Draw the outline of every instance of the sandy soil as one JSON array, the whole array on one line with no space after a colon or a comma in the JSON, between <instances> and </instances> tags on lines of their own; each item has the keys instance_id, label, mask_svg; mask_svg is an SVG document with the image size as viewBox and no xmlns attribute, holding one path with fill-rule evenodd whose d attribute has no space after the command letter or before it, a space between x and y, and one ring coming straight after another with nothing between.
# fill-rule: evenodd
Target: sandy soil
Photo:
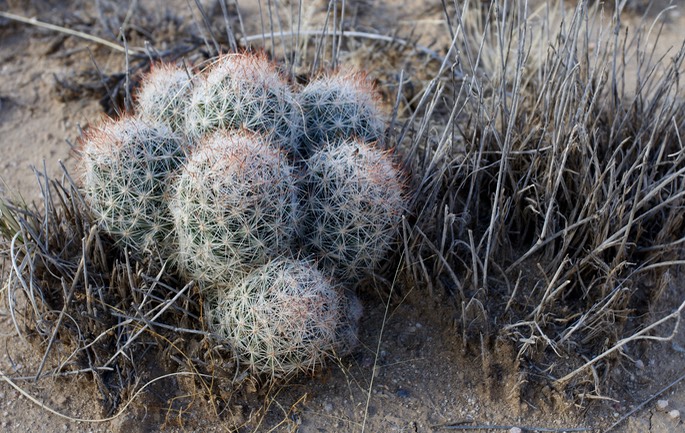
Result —
<instances>
[{"instance_id":1,"label":"sandy soil","mask_svg":"<svg viewBox=\"0 0 685 433\"><path fill-rule=\"evenodd\" d=\"M610 398L577 404L549 387L533 392L520 382L519 370L506 346L482 353L464 349L454 331L452 306L440 296L430 298L416 289L397 294L389 306L385 327L380 335L386 307L373 293L364 297L366 312L362 325L362 348L354 355L341 360L318 377L294 379L276 393L259 394L233 410L231 419L213 417L208 403L200 401L180 418L164 409L176 391L174 381L165 382L166 391L136 400L121 416L106 422L74 421L68 418L103 418L97 390L88 377L34 380L19 378L31 375L40 360L34 346L16 335L4 306L0 307L0 370L34 398L34 402L6 383L0 380L0 431L133 432L155 431L163 427L173 431L230 431L232 425L246 423L242 431L292 431L307 432L362 431L383 432L419 432L442 431L440 426L470 420L477 424L562 428L608 426L685 373L685 332L680 332L673 341L630 347L632 361L626 362L602 391ZM68 142L74 142L82 127L103 117L101 104L91 95L66 97L56 78L72 78L92 68L91 54L105 74L122 71L124 56L100 45L0 18L0 171L2 195L21 193L28 201L37 198L38 192L30 166L44 167L50 173L58 173L58 160L75 167ZM409 34L412 29L422 43L439 52L450 43L439 0L413 2L406 8L400 0L384 2L348 1L349 16L358 30L387 34ZM108 38L101 16L79 1L0 2L0 9L81 29ZM639 432L685 432L685 426L674 410L685 416L685 383L678 383L658 398L631 415L616 431ZM166 3L158 0L149 8L157 13L152 22L165 23L152 31L165 35L189 26L203 26L184 0ZM664 53L683 42L685 12L681 8L668 12L658 50ZM248 34L258 31L259 4L243 0L240 5ZM325 11L326 1L311 1L305 11L315 17ZM685 293L676 277L669 299L678 303ZM255 410L263 404L269 406L262 417ZM59 416L39 406L38 402L66 416ZM626 26L635 25L636 19L626 16ZM164 20L170 15L178 18L173 25ZM666 301L662 311L673 307Z\"/></svg>"}]
</instances>

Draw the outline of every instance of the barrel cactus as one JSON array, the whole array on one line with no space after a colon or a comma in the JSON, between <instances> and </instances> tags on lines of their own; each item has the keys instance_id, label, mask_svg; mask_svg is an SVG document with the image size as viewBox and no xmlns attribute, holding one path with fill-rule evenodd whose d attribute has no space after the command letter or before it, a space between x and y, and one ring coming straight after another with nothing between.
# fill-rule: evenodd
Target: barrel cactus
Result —
<instances>
[{"instance_id":1,"label":"barrel cactus","mask_svg":"<svg viewBox=\"0 0 685 433\"><path fill-rule=\"evenodd\" d=\"M140 117L145 120L157 122L165 122L176 132L182 132L185 122L185 112L191 88L191 77L188 71L172 64L161 63L153 66L150 72L143 79L137 97L137 110Z\"/></svg>"},{"instance_id":2,"label":"barrel cactus","mask_svg":"<svg viewBox=\"0 0 685 433\"><path fill-rule=\"evenodd\" d=\"M281 149L272 146L259 135L246 131L218 131L198 144L176 181L175 193L170 204L179 244L178 265L191 278L212 283L240 278L253 267L264 263L288 250L297 230L298 214L297 190L291 167Z\"/></svg>"},{"instance_id":3,"label":"barrel cactus","mask_svg":"<svg viewBox=\"0 0 685 433\"><path fill-rule=\"evenodd\" d=\"M304 129L300 136L301 146L305 153L311 153L326 143L339 143L352 137L367 142L377 141L383 136L385 125L384 115L379 104L379 99L373 87L363 74L339 72L335 74L325 75L310 82L298 95L298 101L304 115Z\"/></svg>"},{"instance_id":4,"label":"barrel cactus","mask_svg":"<svg viewBox=\"0 0 685 433\"><path fill-rule=\"evenodd\" d=\"M334 286L313 266L306 262L287 259L275 259L253 271L237 284L226 288L215 288L206 308L210 330L228 342L236 351L240 360L248 366L253 373L268 375L274 377L283 377L299 372L311 372L325 362L327 356L335 355L337 331L344 314L341 310L344 306L340 289Z\"/></svg>"},{"instance_id":5,"label":"barrel cactus","mask_svg":"<svg viewBox=\"0 0 685 433\"><path fill-rule=\"evenodd\" d=\"M246 54L229 54L222 56L203 74L198 76L192 92L186 113L186 132L190 137L198 138L217 129L233 129L242 128L268 135L270 140L290 153L297 153L296 142L292 137L300 128L302 114L297 107L292 91L265 55Z\"/></svg>"},{"instance_id":6,"label":"barrel cactus","mask_svg":"<svg viewBox=\"0 0 685 433\"><path fill-rule=\"evenodd\" d=\"M158 251L165 257L170 252L173 224L168 207L170 193L169 180L186 159L187 144L167 126L161 123L148 122L132 118L125 118L118 121L108 121L88 131L81 140L81 165L85 195L101 225L120 245L140 254Z\"/></svg>"},{"instance_id":7,"label":"barrel cactus","mask_svg":"<svg viewBox=\"0 0 685 433\"><path fill-rule=\"evenodd\" d=\"M375 268L391 248L397 236L402 215L407 205L404 194L401 176L387 153L358 140L349 140L339 144L328 143L308 159L304 182L308 195L304 205L304 249L319 260L321 266L327 273L351 284L356 283Z\"/></svg>"}]
</instances>

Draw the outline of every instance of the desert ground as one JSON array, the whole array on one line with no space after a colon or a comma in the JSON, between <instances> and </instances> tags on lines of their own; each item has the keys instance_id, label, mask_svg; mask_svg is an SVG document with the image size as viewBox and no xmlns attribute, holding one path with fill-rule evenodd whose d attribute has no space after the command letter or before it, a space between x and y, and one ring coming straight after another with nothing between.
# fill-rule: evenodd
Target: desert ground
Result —
<instances>
[{"instance_id":1,"label":"desert ground","mask_svg":"<svg viewBox=\"0 0 685 433\"><path fill-rule=\"evenodd\" d=\"M445 293L427 297L425 289L416 288L394 293L389 299L370 290L361 297L365 308L360 334L361 347L352 355L337 360L313 377L301 376L267 389L255 385L233 400L230 407L218 410L210 400L182 394L178 378L163 379L138 394L142 381L111 414L102 408L103 397L89 374L44 377L35 382L34 374L43 354L40 342L17 334L5 303L0 304L0 409L0 432L146 432L150 431L435 432L470 428L474 431L554 431L685 432L685 328L680 323L672 340L634 343L601 389L602 396L577 397L549 386L521 384L520 368L509 345L485 353L462 344L454 309ZM97 41L0 16L0 195L32 201L41 198L32 166L59 176L59 161L72 171L78 165L72 148L83 129L113 114L106 87L123 81L100 79L125 72L127 56ZM130 47L141 47L146 39L159 51L179 51L173 60L201 61L197 51L210 51L211 42L197 4L201 4L212 20L224 23L220 1L143 0L127 2L105 1L0 0L0 11L92 35L123 47L118 29L126 27ZM395 36L439 55L445 55L451 39L443 8L445 3L438 0L412 2L352 0L344 2L349 29L376 35ZM388 60L384 41L359 38L340 55L340 63L367 70L392 105L400 68L413 77L408 82L419 93L426 64L412 62L401 55ZM657 57L670 58L684 42L685 6L678 1L661 0L646 11L642 2L628 2L620 29L629 33L643 22L662 24L656 48ZM259 35L273 3L289 14L301 7L311 30L326 19L327 0L293 1L240 0L226 2L231 24L244 27L245 35ZM673 281L660 309L666 315L685 299L682 271L674 270ZM668 336L672 322L658 330ZM379 62L395 62L386 69L378 68ZM656 29L646 43L655 45ZM155 371L140 376L153 379ZM183 52L182 44L196 47ZM4 267L3 286L9 268Z\"/></svg>"}]
</instances>

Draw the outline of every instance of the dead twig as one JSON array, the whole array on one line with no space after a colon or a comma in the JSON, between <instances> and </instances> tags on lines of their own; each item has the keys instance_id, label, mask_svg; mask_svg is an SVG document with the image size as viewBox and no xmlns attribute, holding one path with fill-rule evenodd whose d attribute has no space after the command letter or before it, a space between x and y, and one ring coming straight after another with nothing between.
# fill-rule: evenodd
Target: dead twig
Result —
<instances>
[{"instance_id":1,"label":"dead twig","mask_svg":"<svg viewBox=\"0 0 685 433\"><path fill-rule=\"evenodd\" d=\"M610 432L619 426L626 420L634 414L641 410L648 404L660 396L667 392L672 388L678 384L685 380L685 373L679 377L645 400L638 405L633 408L622 416L614 423L605 430L604 429L604 433L608 433Z\"/></svg>"},{"instance_id":2,"label":"dead twig","mask_svg":"<svg viewBox=\"0 0 685 433\"><path fill-rule=\"evenodd\" d=\"M82 32L40 21L35 18L28 18L7 12L0 11L0 17L47 29L94 42L119 52L125 53L131 56L145 54L144 50L140 48L126 48L107 40Z\"/></svg>"},{"instance_id":3,"label":"dead twig","mask_svg":"<svg viewBox=\"0 0 685 433\"><path fill-rule=\"evenodd\" d=\"M445 62L446 58L442 57L435 51L424 46L415 44L411 42L397 37L379 34L359 31L351 31L347 30L338 32L332 32L328 30L300 30L296 32L294 31L289 32L285 31L280 33L280 37L297 38L303 36L311 36L324 37L328 36L340 38L346 37L367 39L397 44L403 47L411 47L415 49L419 52L426 55L432 59L441 62ZM263 34L249 35L241 38L241 42L244 46L255 41L263 41L265 37L271 35L271 33L261 33ZM458 78L464 78L459 73Z\"/></svg>"},{"instance_id":4,"label":"dead twig","mask_svg":"<svg viewBox=\"0 0 685 433\"><path fill-rule=\"evenodd\" d=\"M97 419L93 419L72 417L49 407L44 402L39 400L24 389L15 383L13 379L0 370L0 378L8 384L31 402L50 413L59 417L75 422L98 423L108 422L113 420L124 414L130 405L149 387L155 383L170 377L183 376L197 376L199 373L189 372L177 372L163 375L149 381L140 387L116 414L109 417Z\"/></svg>"},{"instance_id":5,"label":"dead twig","mask_svg":"<svg viewBox=\"0 0 685 433\"><path fill-rule=\"evenodd\" d=\"M513 431L516 429L521 432L526 432L533 433L537 432L542 433L553 433L576 432L596 431L596 429L588 427L562 428L551 428L527 426L503 425L445 425L433 426L433 428L447 430L469 431L484 430L488 430L492 431L499 430L508 430Z\"/></svg>"},{"instance_id":6,"label":"dead twig","mask_svg":"<svg viewBox=\"0 0 685 433\"><path fill-rule=\"evenodd\" d=\"M614 346L597 356L563 377L556 380L556 383L563 386L573 377L587 368L620 349L628 343L641 340L664 341L669 341L675 336L681 319L681 314L685 307L685 301L683 301L677 309L677 310L650 325L629 337L619 340ZM660 325L672 319L676 320L671 335L665 337L644 335Z\"/></svg>"}]
</instances>

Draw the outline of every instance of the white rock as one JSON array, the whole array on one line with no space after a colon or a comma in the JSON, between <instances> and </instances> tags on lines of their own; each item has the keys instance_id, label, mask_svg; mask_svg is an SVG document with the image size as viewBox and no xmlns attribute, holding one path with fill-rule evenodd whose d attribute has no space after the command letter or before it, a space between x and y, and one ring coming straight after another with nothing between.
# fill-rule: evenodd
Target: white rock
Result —
<instances>
[{"instance_id":1,"label":"white rock","mask_svg":"<svg viewBox=\"0 0 685 433\"><path fill-rule=\"evenodd\" d=\"M657 408L661 410L665 410L668 406L668 404L669 404L667 400L658 400L657 403Z\"/></svg>"},{"instance_id":2,"label":"white rock","mask_svg":"<svg viewBox=\"0 0 685 433\"><path fill-rule=\"evenodd\" d=\"M668 412L669 417L674 420L680 418L680 414L679 410L672 410Z\"/></svg>"}]
</instances>

